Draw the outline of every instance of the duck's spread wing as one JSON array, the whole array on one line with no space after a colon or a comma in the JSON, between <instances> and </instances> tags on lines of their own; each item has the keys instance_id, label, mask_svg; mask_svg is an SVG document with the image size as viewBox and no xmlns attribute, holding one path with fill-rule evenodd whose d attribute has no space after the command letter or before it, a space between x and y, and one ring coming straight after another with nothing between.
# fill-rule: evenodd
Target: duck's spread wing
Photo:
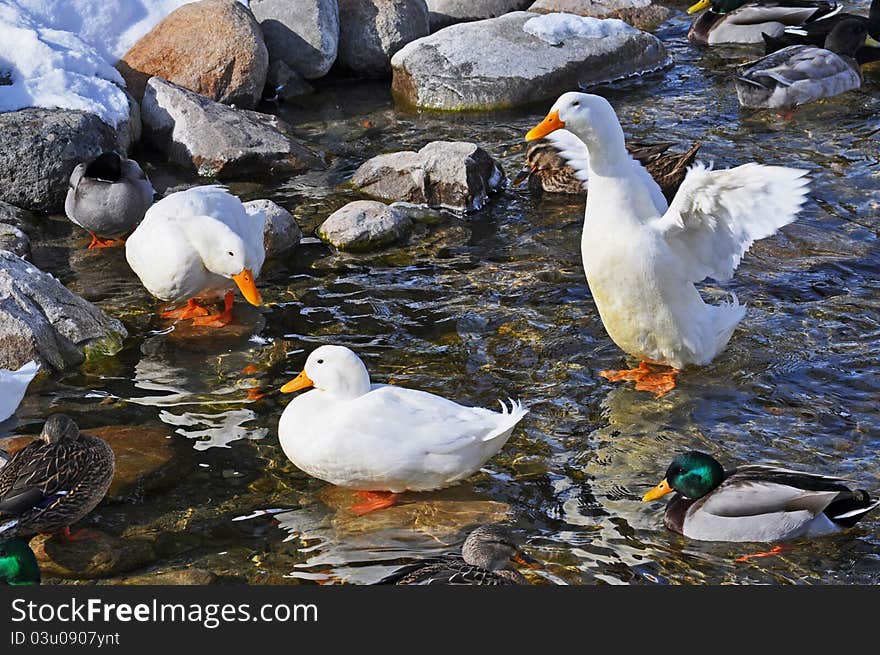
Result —
<instances>
[{"instance_id":1,"label":"duck's spread wing","mask_svg":"<svg viewBox=\"0 0 880 655\"><path fill-rule=\"evenodd\" d=\"M686 267L691 281L696 282L708 277L723 281L730 278L744 254L754 241L773 234L781 227L793 221L806 198L808 181L804 170L775 166L765 166L753 163L726 170L713 170L698 163L690 169L667 211L653 224Z\"/></svg>"},{"instance_id":2,"label":"duck's spread wing","mask_svg":"<svg viewBox=\"0 0 880 655\"><path fill-rule=\"evenodd\" d=\"M766 466L745 466L737 469L702 503L701 510L714 515L724 517L740 517L787 512L807 511L817 516L841 494L849 495L851 491L843 479Z\"/></svg>"}]
</instances>

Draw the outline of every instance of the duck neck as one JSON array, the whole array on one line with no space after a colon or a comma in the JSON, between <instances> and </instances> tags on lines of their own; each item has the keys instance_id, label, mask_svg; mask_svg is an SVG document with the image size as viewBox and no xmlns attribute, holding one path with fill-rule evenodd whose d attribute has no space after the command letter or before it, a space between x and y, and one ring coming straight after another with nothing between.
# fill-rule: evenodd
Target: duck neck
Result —
<instances>
[{"instance_id":1,"label":"duck neck","mask_svg":"<svg viewBox=\"0 0 880 655\"><path fill-rule=\"evenodd\" d=\"M590 176L609 177L616 177L627 175L631 170L631 157L626 149L623 131L618 122L605 124L600 135L594 132L586 139L578 135L587 146L589 156Z\"/></svg>"},{"instance_id":2,"label":"duck neck","mask_svg":"<svg viewBox=\"0 0 880 655\"><path fill-rule=\"evenodd\" d=\"M349 401L360 397L371 391L371 383L369 375L365 367L356 375L350 374L343 376L339 376L326 386L320 389L335 400Z\"/></svg>"}]
</instances>

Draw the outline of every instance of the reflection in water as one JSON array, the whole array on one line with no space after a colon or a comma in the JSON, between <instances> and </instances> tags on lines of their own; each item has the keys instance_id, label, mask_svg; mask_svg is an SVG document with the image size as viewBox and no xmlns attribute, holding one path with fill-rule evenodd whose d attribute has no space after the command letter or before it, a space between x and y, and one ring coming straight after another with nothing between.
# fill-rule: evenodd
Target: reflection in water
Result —
<instances>
[{"instance_id":1,"label":"reflection in water","mask_svg":"<svg viewBox=\"0 0 880 655\"><path fill-rule=\"evenodd\" d=\"M793 544L779 556L735 562L761 545L690 542L663 529L663 504L639 501L677 451L704 449L730 465L754 460L849 476L861 487L876 490L879 453L880 263L877 174L880 169L880 68L866 67L864 89L803 108L788 122L772 113L739 110L728 68L754 53L746 48L693 49L684 39L689 19L682 14L660 31L678 65L669 71L600 90L616 107L629 137L645 141L704 142L700 156L722 168L750 161L806 167L812 172L811 201L795 223L752 247L731 283L704 283L704 295L715 303L733 290L749 310L727 349L711 366L685 371L676 390L659 400L597 378L597 372L629 363L606 336L585 283L579 254L583 201L506 189L478 214L459 217L439 214L419 221L408 244L372 254L340 254L313 240L266 269L260 282L267 305L256 309L237 299L238 326L203 332L157 319L159 304L138 285L119 248L81 253L82 238L66 220L45 220L34 243L34 262L123 320L132 336L117 357L90 360L80 369L40 384L17 414L24 432L37 432L48 412L65 411L83 426L140 425L174 429L175 471L136 502L101 505L102 528L151 542L154 568L199 567L249 583L373 582L405 563L455 549L477 523L506 522L532 555L546 564L533 580L574 584L787 583L879 583L880 515L870 516L847 535ZM374 380L431 391L468 405L492 406L498 398L519 397L531 410L502 451L464 485L433 494L409 494L398 507L359 518L350 514L351 495L309 478L288 462L277 443L277 421L288 400L275 391L300 370L309 351L325 342L348 345L363 358ZM331 211L360 196L343 184L360 163L377 153L421 147L433 139L474 140L498 157L507 172L519 170L523 158L522 135L546 113L547 104L510 112L434 114L395 110L383 84L326 84L319 94L282 110L297 135L329 161L329 168L268 186L253 183L231 186L246 199L268 196L291 210L307 236ZM150 179L172 176L153 165Z\"/></svg>"}]
</instances>

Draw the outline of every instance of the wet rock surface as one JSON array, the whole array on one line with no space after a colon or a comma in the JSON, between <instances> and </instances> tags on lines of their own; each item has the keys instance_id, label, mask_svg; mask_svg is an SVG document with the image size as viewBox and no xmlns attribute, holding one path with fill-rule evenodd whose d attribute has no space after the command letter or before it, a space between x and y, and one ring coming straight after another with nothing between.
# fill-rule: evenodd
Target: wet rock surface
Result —
<instances>
[{"instance_id":1,"label":"wet rock surface","mask_svg":"<svg viewBox=\"0 0 880 655\"><path fill-rule=\"evenodd\" d=\"M0 250L0 367L14 369L33 359L58 371L80 364L89 353L113 354L120 350L127 333L121 322L108 316L102 310L72 293L55 278L10 252Z\"/></svg>"},{"instance_id":2,"label":"wet rock surface","mask_svg":"<svg viewBox=\"0 0 880 655\"><path fill-rule=\"evenodd\" d=\"M279 129L280 123L274 116L246 110L236 110L158 78L152 78L147 85L142 106L142 113L146 136L175 163L204 176L214 176L222 179L271 174L295 174L320 165L316 157L303 146L295 142Z\"/></svg>"},{"instance_id":3,"label":"wet rock surface","mask_svg":"<svg viewBox=\"0 0 880 655\"><path fill-rule=\"evenodd\" d=\"M582 16L601 18L617 18L623 20L637 28L645 30L653 30L673 15L674 11L668 7L657 4L651 0L538 0L528 7L529 12L546 13L562 12Z\"/></svg>"},{"instance_id":4,"label":"wet rock surface","mask_svg":"<svg viewBox=\"0 0 880 655\"><path fill-rule=\"evenodd\" d=\"M531 0L426 0L430 17L430 30L434 32L451 24L497 17L512 11L523 10L529 6Z\"/></svg>"},{"instance_id":5,"label":"wet rock surface","mask_svg":"<svg viewBox=\"0 0 880 655\"><path fill-rule=\"evenodd\" d=\"M573 36L561 42L549 42L523 30L526 21L541 15L528 12L514 12L498 18L455 25L409 44L396 53L392 59L393 76L392 91L399 102L421 108L453 111L498 109L520 105L543 99L551 100L566 91L655 70L669 64L669 58L661 42L655 36L634 29L597 38Z\"/></svg>"},{"instance_id":6,"label":"wet rock surface","mask_svg":"<svg viewBox=\"0 0 880 655\"><path fill-rule=\"evenodd\" d=\"M437 141L428 144L417 152L405 151L380 155L369 160L358 168L351 180L352 185L369 195L386 200L394 200L464 211L477 209L485 204L491 194L502 186L504 179L504 173L499 164L484 150L475 144L464 142Z\"/></svg>"},{"instance_id":7,"label":"wet rock surface","mask_svg":"<svg viewBox=\"0 0 880 655\"><path fill-rule=\"evenodd\" d=\"M234 0L203 0L178 7L135 44L121 59L117 66L125 79L129 91L138 99L142 98L148 78L157 76L219 102L252 108L259 100L267 77L268 54L260 27L247 7Z\"/></svg>"},{"instance_id":8,"label":"wet rock surface","mask_svg":"<svg viewBox=\"0 0 880 655\"><path fill-rule=\"evenodd\" d=\"M124 539L93 528L88 528L87 538L73 541L67 541L53 535L38 535L29 543L36 556L43 578L80 579L93 579L119 575L146 566L156 560L156 554L151 543L144 539ZM75 535L78 526L72 529Z\"/></svg>"},{"instance_id":9,"label":"wet rock surface","mask_svg":"<svg viewBox=\"0 0 880 655\"><path fill-rule=\"evenodd\" d=\"M265 199L258 199L244 203L246 211L250 214L262 211L265 217L264 228L264 245L267 258L277 258L297 246L302 238L302 232L290 212L273 201Z\"/></svg>"},{"instance_id":10,"label":"wet rock surface","mask_svg":"<svg viewBox=\"0 0 880 655\"><path fill-rule=\"evenodd\" d=\"M340 250L359 251L366 251L378 249L395 242L407 235L412 229L411 219L382 202L363 200L349 203L332 214L321 224L317 231L319 237Z\"/></svg>"}]
</instances>

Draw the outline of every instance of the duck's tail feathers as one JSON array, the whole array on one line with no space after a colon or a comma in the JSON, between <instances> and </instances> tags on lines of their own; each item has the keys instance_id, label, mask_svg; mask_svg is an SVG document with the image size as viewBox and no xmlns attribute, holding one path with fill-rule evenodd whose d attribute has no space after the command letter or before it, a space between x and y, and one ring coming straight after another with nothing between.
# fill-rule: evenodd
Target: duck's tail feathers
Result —
<instances>
[{"instance_id":1,"label":"duck's tail feathers","mask_svg":"<svg viewBox=\"0 0 880 655\"><path fill-rule=\"evenodd\" d=\"M723 302L718 305L711 305L714 314L712 339L714 340L714 351L712 358L723 350L729 341L736 327L744 317L746 312L746 306L739 303L738 299L735 293L731 293L731 298L729 302Z\"/></svg>"},{"instance_id":2,"label":"duck's tail feathers","mask_svg":"<svg viewBox=\"0 0 880 655\"><path fill-rule=\"evenodd\" d=\"M871 498L867 491L857 489L852 494L837 499L825 508L824 512L831 521L847 528L852 527L868 513L880 505L880 499Z\"/></svg>"},{"instance_id":3,"label":"duck's tail feathers","mask_svg":"<svg viewBox=\"0 0 880 655\"><path fill-rule=\"evenodd\" d=\"M501 414L498 421L497 427L481 439L485 442L493 440L510 432L513 428L529 411L521 402L508 398L510 405L509 409L502 400L498 401L502 408Z\"/></svg>"}]
</instances>

